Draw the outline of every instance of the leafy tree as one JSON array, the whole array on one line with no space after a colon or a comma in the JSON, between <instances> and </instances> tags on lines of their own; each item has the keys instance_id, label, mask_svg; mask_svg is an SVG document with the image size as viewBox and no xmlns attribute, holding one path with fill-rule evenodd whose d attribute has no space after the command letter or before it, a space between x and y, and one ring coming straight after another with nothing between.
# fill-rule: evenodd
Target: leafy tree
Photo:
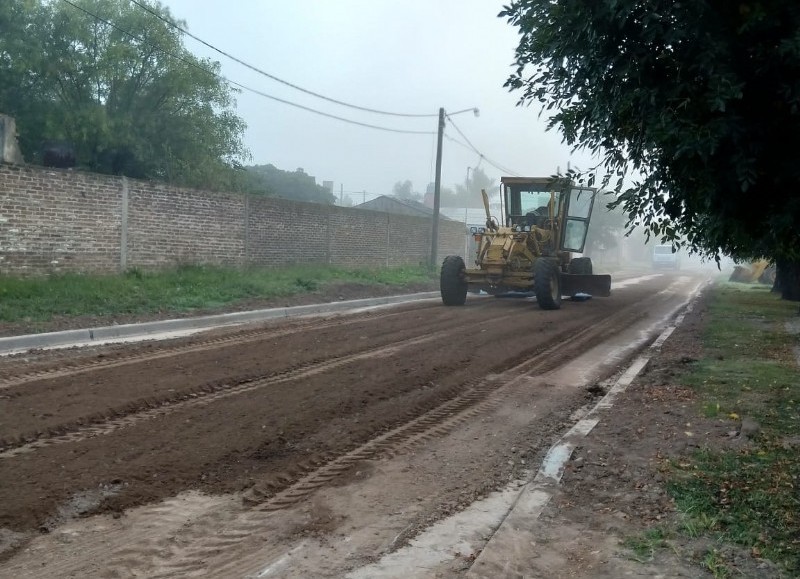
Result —
<instances>
[{"instance_id":1,"label":"leafy tree","mask_svg":"<svg viewBox=\"0 0 800 579\"><path fill-rule=\"evenodd\" d=\"M422 196L419 192L414 192L412 182L409 180L395 182L392 195L398 199L403 200L421 202L422 200Z\"/></svg>"},{"instance_id":2,"label":"leafy tree","mask_svg":"<svg viewBox=\"0 0 800 579\"><path fill-rule=\"evenodd\" d=\"M455 190L446 195L442 195L441 202L443 206L450 207L469 207L478 208L483 207L483 203L481 194L481 190L484 189L489 193L496 187L495 180L487 176L485 172L478 166L471 171L471 175L469 179L465 179L464 184L455 184Z\"/></svg>"},{"instance_id":3,"label":"leafy tree","mask_svg":"<svg viewBox=\"0 0 800 579\"><path fill-rule=\"evenodd\" d=\"M242 190L252 193L261 194L293 200L331 204L335 203L335 196L329 191L316 183L315 177L308 175L301 167L293 172L281 170L269 164L247 167Z\"/></svg>"},{"instance_id":4,"label":"leafy tree","mask_svg":"<svg viewBox=\"0 0 800 579\"><path fill-rule=\"evenodd\" d=\"M696 0L688 3L669 0L515 0L499 14L520 30L520 40L516 52L516 70L505 84L511 91L521 91L520 104L539 103L548 114L550 127L558 127L567 143L600 155L606 178L617 177L618 202L625 210L631 227L640 225L664 240L683 238L690 249L706 255L726 254L742 259L765 255L792 271L785 298L800 299L800 239L795 228L800 219L800 166L795 158L800 145L800 3L790 0ZM622 178L628 169L637 176L630 187L622 188Z\"/></svg>"},{"instance_id":5,"label":"leafy tree","mask_svg":"<svg viewBox=\"0 0 800 579\"><path fill-rule=\"evenodd\" d=\"M620 208L610 208L603 201L606 194L598 194L593 207L590 224L586 240L586 253L592 253L601 252L613 249L617 247L626 230L626 216Z\"/></svg>"},{"instance_id":6,"label":"leafy tree","mask_svg":"<svg viewBox=\"0 0 800 579\"><path fill-rule=\"evenodd\" d=\"M19 141L23 154L29 158L33 149L30 145L34 135L45 133L49 116L47 112L47 101L35 97L40 91L41 78L34 72L44 67L42 50L38 47L40 40L34 33L43 27L43 16L38 0L21 0L12 2L0 2L0 112L14 116L20 131Z\"/></svg>"},{"instance_id":7,"label":"leafy tree","mask_svg":"<svg viewBox=\"0 0 800 579\"><path fill-rule=\"evenodd\" d=\"M235 166L248 155L241 138L245 125L234 113L234 91L219 75L219 63L197 58L184 48L179 30L125 0L73 0L69 3L43 0L16 0L0 5L0 110L16 117L22 151L28 160L40 158L42 143L53 140L64 141L74 147L78 165L98 172L115 173L204 187L232 186L236 181ZM164 19L172 20L169 10L153 0L147 4Z\"/></svg>"}]
</instances>

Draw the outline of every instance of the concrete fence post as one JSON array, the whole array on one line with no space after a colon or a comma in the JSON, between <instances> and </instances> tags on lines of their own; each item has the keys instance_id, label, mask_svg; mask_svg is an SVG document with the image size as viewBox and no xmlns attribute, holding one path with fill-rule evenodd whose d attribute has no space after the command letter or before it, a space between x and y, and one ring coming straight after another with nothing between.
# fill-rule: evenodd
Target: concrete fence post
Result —
<instances>
[{"instance_id":1,"label":"concrete fence post","mask_svg":"<svg viewBox=\"0 0 800 579\"><path fill-rule=\"evenodd\" d=\"M15 119L9 116L0 113L0 162L20 165L24 164L24 160L18 146Z\"/></svg>"},{"instance_id":2,"label":"concrete fence post","mask_svg":"<svg viewBox=\"0 0 800 579\"><path fill-rule=\"evenodd\" d=\"M333 207L327 209L326 230L326 261L328 265L332 265L333 261L332 248L333 239L332 232L332 227L331 220L332 222Z\"/></svg>"},{"instance_id":3,"label":"concrete fence post","mask_svg":"<svg viewBox=\"0 0 800 579\"><path fill-rule=\"evenodd\" d=\"M250 194L246 193L244 195L244 213L243 217L244 221L244 267L251 267L251 243L250 220Z\"/></svg>"},{"instance_id":4,"label":"concrete fence post","mask_svg":"<svg viewBox=\"0 0 800 579\"><path fill-rule=\"evenodd\" d=\"M120 222L120 271L124 273L128 267L128 232L129 210L129 181L124 175L121 179L121 199Z\"/></svg>"},{"instance_id":5,"label":"concrete fence post","mask_svg":"<svg viewBox=\"0 0 800 579\"><path fill-rule=\"evenodd\" d=\"M387 213L386 226L386 267L388 268L390 265L390 243L391 221L391 214Z\"/></svg>"}]
</instances>

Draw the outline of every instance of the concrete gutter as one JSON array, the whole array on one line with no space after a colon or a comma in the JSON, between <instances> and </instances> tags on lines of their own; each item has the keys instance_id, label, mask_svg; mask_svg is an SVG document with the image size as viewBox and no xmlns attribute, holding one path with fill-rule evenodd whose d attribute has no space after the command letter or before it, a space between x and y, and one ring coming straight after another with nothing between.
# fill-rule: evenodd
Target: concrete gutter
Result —
<instances>
[{"instance_id":1,"label":"concrete gutter","mask_svg":"<svg viewBox=\"0 0 800 579\"><path fill-rule=\"evenodd\" d=\"M437 291L344 301L321 304L256 310L188 318L163 320L143 323L118 325L35 334L0 338L0 355L7 355L37 349L49 349L151 339L160 339L183 336L212 328L246 324L273 319L326 314L336 312L371 308L420 300L437 298L440 292Z\"/></svg>"}]
</instances>

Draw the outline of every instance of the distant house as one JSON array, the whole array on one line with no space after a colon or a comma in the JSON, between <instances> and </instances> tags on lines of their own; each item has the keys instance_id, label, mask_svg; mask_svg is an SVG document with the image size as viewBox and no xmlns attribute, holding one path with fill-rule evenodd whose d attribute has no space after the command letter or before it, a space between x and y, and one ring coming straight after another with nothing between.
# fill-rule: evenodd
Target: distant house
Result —
<instances>
[{"instance_id":1,"label":"distant house","mask_svg":"<svg viewBox=\"0 0 800 579\"><path fill-rule=\"evenodd\" d=\"M467 227L476 226L481 227L485 226L486 220L485 208L464 208L442 207L440 210L440 214L452 220L460 221L466 224Z\"/></svg>"},{"instance_id":2,"label":"distant house","mask_svg":"<svg viewBox=\"0 0 800 579\"><path fill-rule=\"evenodd\" d=\"M356 205L355 208L365 209L389 213L431 218L433 215L433 210L422 203L410 200L401 200L390 196L382 195L366 202ZM450 219L443 214L440 213L440 219Z\"/></svg>"}]
</instances>

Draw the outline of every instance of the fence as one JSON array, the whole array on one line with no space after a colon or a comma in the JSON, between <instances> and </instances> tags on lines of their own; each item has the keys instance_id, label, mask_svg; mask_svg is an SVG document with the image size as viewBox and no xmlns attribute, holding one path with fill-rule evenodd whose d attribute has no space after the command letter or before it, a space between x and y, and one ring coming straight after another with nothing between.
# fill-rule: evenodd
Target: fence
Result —
<instances>
[{"instance_id":1,"label":"fence","mask_svg":"<svg viewBox=\"0 0 800 579\"><path fill-rule=\"evenodd\" d=\"M41 275L66 272L89 273L114 273L133 267L150 270L185 264L210 264L240 267L319 263L342 266L381 267L427 263L431 254L431 219L235 193L218 193L91 173L2 163L0 167L0 275ZM438 255L463 254L465 230L461 223L442 220L439 229Z\"/></svg>"}]
</instances>

